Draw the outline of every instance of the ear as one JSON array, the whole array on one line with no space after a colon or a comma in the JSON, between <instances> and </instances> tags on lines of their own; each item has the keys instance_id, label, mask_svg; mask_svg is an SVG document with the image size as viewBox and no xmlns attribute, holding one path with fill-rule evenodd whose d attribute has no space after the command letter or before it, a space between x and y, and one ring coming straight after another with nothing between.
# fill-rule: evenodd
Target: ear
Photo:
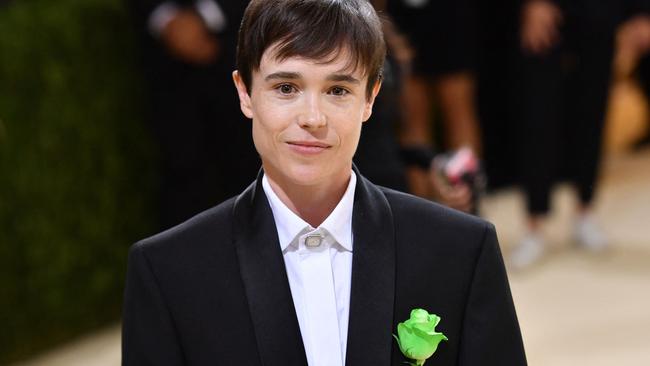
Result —
<instances>
[{"instance_id":1,"label":"ear","mask_svg":"<svg viewBox=\"0 0 650 366\"><path fill-rule=\"evenodd\" d=\"M242 112L247 118L252 119L253 117L252 106L250 96L247 91L246 86L241 76L236 69L232 74L233 80L238 93L239 98L240 102L240 107Z\"/></svg>"},{"instance_id":2,"label":"ear","mask_svg":"<svg viewBox=\"0 0 650 366\"><path fill-rule=\"evenodd\" d=\"M381 87L381 79L379 79L375 84L372 90L371 96L370 97L366 102L365 108L363 113L363 117L362 121L365 122L369 119L372 113L372 108L374 104L375 99L379 92Z\"/></svg>"}]
</instances>

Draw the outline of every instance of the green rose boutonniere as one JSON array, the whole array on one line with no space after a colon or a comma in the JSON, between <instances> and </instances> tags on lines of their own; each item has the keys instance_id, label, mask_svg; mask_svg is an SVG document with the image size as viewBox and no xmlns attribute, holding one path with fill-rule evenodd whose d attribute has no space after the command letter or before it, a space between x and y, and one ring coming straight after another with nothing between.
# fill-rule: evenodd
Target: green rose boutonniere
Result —
<instances>
[{"instance_id":1,"label":"green rose boutonniere","mask_svg":"<svg viewBox=\"0 0 650 366\"><path fill-rule=\"evenodd\" d=\"M429 314L426 310L417 308L411 311L409 319L402 323L399 323L397 328L398 336L393 335L397 341L401 351L406 357L416 361L408 363L413 366L419 366L424 365L425 361L434 354L437 349L438 345L442 340L447 341L448 339L442 332L436 332L435 328L438 324L441 318L434 314Z\"/></svg>"}]
</instances>

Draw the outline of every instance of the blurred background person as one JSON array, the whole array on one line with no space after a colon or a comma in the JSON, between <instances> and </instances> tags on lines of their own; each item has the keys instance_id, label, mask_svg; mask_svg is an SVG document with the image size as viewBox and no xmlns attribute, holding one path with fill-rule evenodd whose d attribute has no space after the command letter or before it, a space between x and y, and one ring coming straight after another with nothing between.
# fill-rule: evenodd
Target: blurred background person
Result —
<instances>
[{"instance_id":1,"label":"blurred background person","mask_svg":"<svg viewBox=\"0 0 650 366\"><path fill-rule=\"evenodd\" d=\"M444 156L437 156L431 145L420 144L403 147L397 137L398 132L409 128L405 120L405 114L401 107L405 71L409 70L413 61L413 51L405 35L399 31L387 12L387 0L372 0L373 5L383 16L383 27L388 53L383 72L382 88L375 103L373 114L368 122L364 124L362 134L354 160L364 174L372 181L380 185L406 192L419 193L440 203L462 211L470 212L475 208L471 190L467 183L458 179L451 183L446 180L443 164L451 166L446 160L442 165ZM427 193L415 192L414 186L406 179L406 168L417 169L423 178Z\"/></svg>"},{"instance_id":2,"label":"blurred background person","mask_svg":"<svg viewBox=\"0 0 650 366\"><path fill-rule=\"evenodd\" d=\"M149 87L150 105L149 121L160 148L161 167L160 210L162 227L170 227L238 193L253 181L260 164L255 150L248 142L250 138L250 123L240 115L238 99L233 92L231 74L234 67L237 32L247 1L234 0L133 0L128 2L133 9L142 46L142 66Z\"/></svg>"},{"instance_id":3,"label":"blurred background person","mask_svg":"<svg viewBox=\"0 0 650 366\"><path fill-rule=\"evenodd\" d=\"M513 252L511 260L514 267L523 268L538 260L543 254L546 244L541 231L543 220L549 212L550 193L554 183L566 179L575 185L579 199L578 213L574 226L575 243L588 250L599 251L606 248L607 240L600 226L594 219L591 213L597 181L603 126L610 83L616 26L631 12L637 11L631 1L606 0L600 1L529 0L521 3L520 52L520 65L517 89L521 104L515 134L518 139L516 147L517 165L527 204L527 232Z\"/></svg>"},{"instance_id":4,"label":"blurred background person","mask_svg":"<svg viewBox=\"0 0 650 366\"><path fill-rule=\"evenodd\" d=\"M474 5L472 0L448 2L421 0L387 0L387 9L398 29L405 37L405 47L410 48L410 57L401 59L402 83L401 95L402 123L400 131L401 143L408 161L413 156L431 156L435 145L438 151L453 150L468 147L475 156L480 155L481 147L480 134L474 97L475 89L473 72L475 55L474 22ZM432 174L427 165L409 163L407 174L410 188L413 193L424 197L438 198L441 189L451 189L450 185L440 179L440 175ZM439 107L442 117L442 127L435 128L433 104ZM434 132L441 132L434 140Z\"/></svg>"},{"instance_id":5,"label":"blurred background person","mask_svg":"<svg viewBox=\"0 0 650 366\"><path fill-rule=\"evenodd\" d=\"M393 41L394 30L390 22L382 18L385 39L387 43L389 50L382 72L382 86L373 106L373 112L369 120L362 125L362 134L354 158L354 162L359 168L363 175L376 184L397 190L407 192L408 188L405 176L405 166L399 154L399 147L395 132L399 124L399 110L397 102L399 94L399 71L394 52L399 52L400 46ZM370 1L376 9L380 10L384 9L384 0L374 0Z\"/></svg>"}]
</instances>

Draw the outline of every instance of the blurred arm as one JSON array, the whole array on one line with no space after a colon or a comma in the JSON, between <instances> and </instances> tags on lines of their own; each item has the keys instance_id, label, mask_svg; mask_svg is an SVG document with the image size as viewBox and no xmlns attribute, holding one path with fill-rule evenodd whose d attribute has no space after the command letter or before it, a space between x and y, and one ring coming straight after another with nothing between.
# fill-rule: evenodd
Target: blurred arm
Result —
<instances>
[{"instance_id":1,"label":"blurred arm","mask_svg":"<svg viewBox=\"0 0 650 366\"><path fill-rule=\"evenodd\" d=\"M149 32L155 37L159 38L173 56L185 62L198 65L211 63L216 60L219 48L218 40L214 34L224 30L227 25L227 20L219 4L212 0L199 0L185 5L174 1L159 1L149 15L147 24Z\"/></svg>"},{"instance_id":2,"label":"blurred arm","mask_svg":"<svg viewBox=\"0 0 650 366\"><path fill-rule=\"evenodd\" d=\"M215 33L219 33L225 29L227 25L227 20L225 15L219 4L215 1L211 0L197 0L194 4L194 8L203 21L206 27L211 31ZM156 36L160 36L167 25L178 13L180 8L179 4L173 1L163 1L151 11L148 21L149 30L152 35Z\"/></svg>"},{"instance_id":3,"label":"blurred arm","mask_svg":"<svg viewBox=\"0 0 650 366\"><path fill-rule=\"evenodd\" d=\"M159 37L162 33L165 28L179 12L179 8L178 4L172 1L165 1L156 7L151 13L148 19L148 29L152 36Z\"/></svg>"}]
</instances>

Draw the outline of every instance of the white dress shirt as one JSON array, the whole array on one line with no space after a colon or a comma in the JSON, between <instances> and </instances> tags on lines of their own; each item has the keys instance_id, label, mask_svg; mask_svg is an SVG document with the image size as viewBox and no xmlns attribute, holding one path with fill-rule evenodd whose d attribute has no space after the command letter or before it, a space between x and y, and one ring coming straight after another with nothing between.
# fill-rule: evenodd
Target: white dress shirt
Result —
<instances>
[{"instance_id":1,"label":"white dress shirt","mask_svg":"<svg viewBox=\"0 0 650 366\"><path fill-rule=\"evenodd\" d=\"M262 185L269 202L274 217L294 305L309 366L343 366L345 362L349 313L353 242L352 227L352 214L357 175L352 171L347 189L340 201L332 212L318 228L313 228L293 212L280 200L271 187L266 176L262 177Z\"/></svg>"}]
</instances>

